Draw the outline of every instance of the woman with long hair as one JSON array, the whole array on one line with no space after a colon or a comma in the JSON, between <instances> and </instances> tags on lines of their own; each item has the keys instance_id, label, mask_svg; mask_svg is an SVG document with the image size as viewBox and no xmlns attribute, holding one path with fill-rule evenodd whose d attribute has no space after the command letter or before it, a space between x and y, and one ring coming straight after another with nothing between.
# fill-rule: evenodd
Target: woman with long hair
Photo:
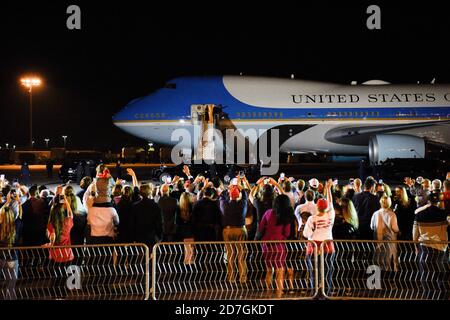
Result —
<instances>
[{"instance_id":1,"label":"woman with long hair","mask_svg":"<svg viewBox=\"0 0 450 320\"><path fill-rule=\"evenodd\" d=\"M50 214L47 229L47 236L50 241L49 246L71 246L71 232L73 225L73 212L67 196L65 196L59 189L55 196L54 202L50 210ZM74 256L71 248L65 248L61 249L50 249L50 260L51 260L57 263L66 263L73 260Z\"/></svg>"},{"instance_id":2,"label":"woman with long hair","mask_svg":"<svg viewBox=\"0 0 450 320\"><path fill-rule=\"evenodd\" d=\"M18 227L22 212L19 194L16 189L12 189L7 194L5 203L0 210L0 247L12 247L17 246L20 238L20 227ZM6 275L4 276L5 283L5 299L16 299L15 286L19 269L19 262L15 251L10 251L8 256L7 250L3 252L6 253L0 259L0 274Z\"/></svg>"},{"instance_id":3,"label":"woman with long hair","mask_svg":"<svg viewBox=\"0 0 450 320\"><path fill-rule=\"evenodd\" d=\"M288 240L291 232L291 225L294 221L295 217L293 207L292 209L290 198L286 195L283 194L276 197L273 202L273 208L266 211L259 226L259 231L262 236L262 240L266 241L281 240ZM268 244L263 244L262 248L267 270L266 273L266 286L268 290L272 290L272 279L274 270L275 268L276 280L276 287L277 295L283 294L286 262L287 251L284 243L270 243Z\"/></svg>"},{"instance_id":4,"label":"woman with long hair","mask_svg":"<svg viewBox=\"0 0 450 320\"><path fill-rule=\"evenodd\" d=\"M272 209L273 201L275 197L275 194L273 186L269 184L267 178L263 177L264 178L259 179L253 188L250 194L249 199L256 211L256 227L255 240L260 240L261 236L259 232L259 225L261 221L263 216L267 210Z\"/></svg>"},{"instance_id":5,"label":"woman with long hair","mask_svg":"<svg viewBox=\"0 0 450 320\"><path fill-rule=\"evenodd\" d=\"M71 230L70 238L73 245L84 245L85 241L86 232L87 224L87 218L85 210L81 202L80 198L76 196L74 189L72 186L69 185L64 187L63 192L65 198L73 214L73 226Z\"/></svg>"},{"instance_id":6,"label":"woman with long hair","mask_svg":"<svg viewBox=\"0 0 450 320\"><path fill-rule=\"evenodd\" d=\"M332 230L334 239L355 239L357 235L357 231L359 226L359 222L356 210L353 204L352 200L345 197L340 200L340 209L336 211L335 221Z\"/></svg>"},{"instance_id":7,"label":"woman with long hair","mask_svg":"<svg viewBox=\"0 0 450 320\"><path fill-rule=\"evenodd\" d=\"M414 198L409 198L405 187L401 186L395 188L394 194L392 198L392 204L395 213L397 217L397 221L399 230L398 240L412 240L412 232L414 223L415 215L415 210L416 206Z\"/></svg>"}]
</instances>

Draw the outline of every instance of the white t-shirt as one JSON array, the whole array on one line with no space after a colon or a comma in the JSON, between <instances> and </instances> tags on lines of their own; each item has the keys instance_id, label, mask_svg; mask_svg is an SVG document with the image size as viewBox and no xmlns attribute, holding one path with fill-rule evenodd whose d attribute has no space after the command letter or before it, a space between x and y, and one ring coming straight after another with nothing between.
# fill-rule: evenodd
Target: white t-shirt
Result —
<instances>
[{"instance_id":1,"label":"white t-shirt","mask_svg":"<svg viewBox=\"0 0 450 320\"><path fill-rule=\"evenodd\" d=\"M388 209L380 209L374 213L372 217L370 226L372 230L376 231L377 236L377 240L397 240L396 234L399 230L397 222L397 218L395 214L392 210Z\"/></svg>"},{"instance_id":2,"label":"white t-shirt","mask_svg":"<svg viewBox=\"0 0 450 320\"><path fill-rule=\"evenodd\" d=\"M320 216L317 214L310 216L307 221L305 227L303 234L309 240L318 241L333 240L332 234L332 230L334 222L335 216L335 210L331 210Z\"/></svg>"}]
</instances>

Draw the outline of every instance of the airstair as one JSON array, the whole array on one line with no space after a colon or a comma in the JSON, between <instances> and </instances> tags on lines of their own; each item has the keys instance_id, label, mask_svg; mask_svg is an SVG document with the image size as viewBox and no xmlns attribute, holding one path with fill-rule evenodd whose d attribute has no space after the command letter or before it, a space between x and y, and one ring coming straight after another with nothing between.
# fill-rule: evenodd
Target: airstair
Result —
<instances>
[{"instance_id":1,"label":"airstair","mask_svg":"<svg viewBox=\"0 0 450 320\"><path fill-rule=\"evenodd\" d=\"M215 159L215 150L214 129L216 128L217 118L215 112L216 105L212 104L191 105L191 116L194 132L194 160L200 161L201 160L211 161Z\"/></svg>"}]
</instances>

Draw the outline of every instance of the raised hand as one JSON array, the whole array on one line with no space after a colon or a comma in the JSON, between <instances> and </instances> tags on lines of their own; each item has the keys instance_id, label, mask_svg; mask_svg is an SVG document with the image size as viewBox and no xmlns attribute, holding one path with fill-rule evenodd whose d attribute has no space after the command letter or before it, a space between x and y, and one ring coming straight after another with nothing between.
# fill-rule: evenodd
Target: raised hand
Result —
<instances>
[{"instance_id":1,"label":"raised hand","mask_svg":"<svg viewBox=\"0 0 450 320\"><path fill-rule=\"evenodd\" d=\"M186 165L184 165L183 168L183 173L187 176L189 177L190 175L190 171L188 166Z\"/></svg>"},{"instance_id":2,"label":"raised hand","mask_svg":"<svg viewBox=\"0 0 450 320\"><path fill-rule=\"evenodd\" d=\"M133 176L131 177L135 176L136 176L136 175L133 169L129 168L126 169L128 175Z\"/></svg>"}]
</instances>

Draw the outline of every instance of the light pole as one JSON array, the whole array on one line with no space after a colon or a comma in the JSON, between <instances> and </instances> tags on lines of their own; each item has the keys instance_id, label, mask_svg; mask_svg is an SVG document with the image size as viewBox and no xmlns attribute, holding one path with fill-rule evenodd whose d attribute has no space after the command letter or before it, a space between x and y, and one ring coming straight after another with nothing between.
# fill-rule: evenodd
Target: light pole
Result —
<instances>
[{"instance_id":1,"label":"light pole","mask_svg":"<svg viewBox=\"0 0 450 320\"><path fill-rule=\"evenodd\" d=\"M50 139L46 138L44 140L46 143L47 150L49 146L49 143Z\"/></svg>"},{"instance_id":2,"label":"light pole","mask_svg":"<svg viewBox=\"0 0 450 320\"><path fill-rule=\"evenodd\" d=\"M29 113L30 111L29 120L29 145L31 149L33 146L33 142L32 144L33 139L32 126L32 95L33 87L40 86L41 84L41 79L40 79L36 77L25 77L27 78L22 78L21 81L22 85L28 88L29 96Z\"/></svg>"},{"instance_id":3,"label":"light pole","mask_svg":"<svg viewBox=\"0 0 450 320\"><path fill-rule=\"evenodd\" d=\"M67 135L63 135L62 137L64 140L64 150L66 147L66 140L68 136Z\"/></svg>"}]
</instances>

